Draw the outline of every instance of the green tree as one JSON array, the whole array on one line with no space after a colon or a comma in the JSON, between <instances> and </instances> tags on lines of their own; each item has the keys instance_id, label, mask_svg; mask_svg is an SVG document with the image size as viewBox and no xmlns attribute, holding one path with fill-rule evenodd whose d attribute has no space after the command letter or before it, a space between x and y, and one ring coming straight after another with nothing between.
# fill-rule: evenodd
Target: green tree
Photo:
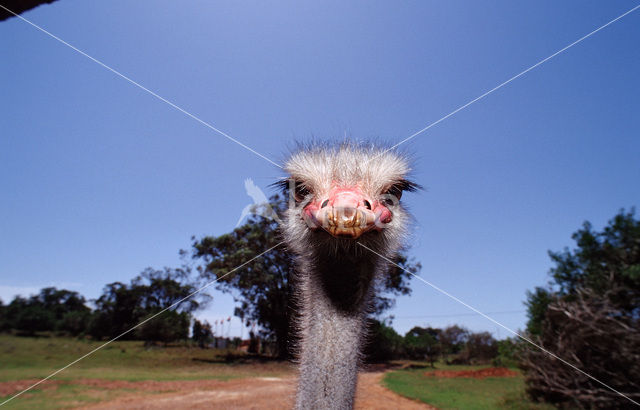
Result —
<instances>
[{"instance_id":1,"label":"green tree","mask_svg":"<svg viewBox=\"0 0 640 410\"><path fill-rule=\"evenodd\" d=\"M211 325L207 321L201 322L196 319L193 324L192 331L192 339L197 343L200 348L203 348L213 340L213 333L211 329Z\"/></svg>"},{"instance_id":2,"label":"green tree","mask_svg":"<svg viewBox=\"0 0 640 410\"><path fill-rule=\"evenodd\" d=\"M440 355L442 351L442 346L439 340L442 330L429 327L428 328L424 328L416 326L407 332L404 338L404 341L408 357L413 359L428 360L430 363L431 367L434 367L434 363Z\"/></svg>"},{"instance_id":3,"label":"green tree","mask_svg":"<svg viewBox=\"0 0 640 410\"><path fill-rule=\"evenodd\" d=\"M73 335L77 335L85 331L90 315L90 308L86 306L86 299L76 292L52 287L42 288L39 293L28 298L18 296L6 307L5 328L12 328L22 333L31 335L40 331L58 331ZM75 320L71 320L72 316Z\"/></svg>"},{"instance_id":4,"label":"green tree","mask_svg":"<svg viewBox=\"0 0 640 410\"><path fill-rule=\"evenodd\" d=\"M517 366L518 362L518 358L522 350L523 346L519 339L513 338L508 338L496 341L497 349L497 355L493 362L494 366L500 366L513 367Z\"/></svg>"},{"instance_id":5,"label":"green tree","mask_svg":"<svg viewBox=\"0 0 640 410\"><path fill-rule=\"evenodd\" d=\"M549 255L555 266L550 269L551 280L547 288L538 287L532 292L528 291L526 304L528 315L527 331L534 335L540 335L548 305L559 298L570 300L581 290L587 290L601 296L606 294L613 304L623 310L636 315L640 313L640 221L635 218L635 211L633 208L630 212L620 211L601 232L595 232L589 222L585 222L582 228L571 236L578 246L572 250L566 248L561 252L549 251Z\"/></svg>"},{"instance_id":6,"label":"green tree","mask_svg":"<svg viewBox=\"0 0 640 410\"><path fill-rule=\"evenodd\" d=\"M540 335L542 331L542 326L548 307L549 303L551 303L553 299L553 295L551 290L540 287L536 287L533 292L527 290L526 295L527 299L525 303L527 310L527 318L528 316L527 329L528 333L532 335Z\"/></svg>"},{"instance_id":7,"label":"green tree","mask_svg":"<svg viewBox=\"0 0 640 410\"><path fill-rule=\"evenodd\" d=\"M278 247L231 273L232 270L280 242L281 238L278 231L278 223L274 218L258 215L250 218L248 223L235 229L231 232L217 237L209 236L199 239L193 238L192 257L201 261L200 274L207 280L219 279L218 289L233 294L239 305L235 314L260 325L262 339L276 341L278 356L286 357L289 351L288 342L296 339L291 327L296 314L291 285L292 259L284 247ZM373 310L378 315L393 305L393 295L410 294L409 282L410 274L399 268L393 267L383 281L378 284ZM282 215L287 204L281 195L273 195L270 200L271 206L276 215ZM412 263L404 254L399 256L396 262L409 271L416 273L421 267L419 263Z\"/></svg>"},{"instance_id":8,"label":"green tree","mask_svg":"<svg viewBox=\"0 0 640 410\"><path fill-rule=\"evenodd\" d=\"M475 332L469 334L464 351L463 351L469 363L487 363L496 357L498 353L498 346L496 341L489 332Z\"/></svg>"},{"instance_id":9,"label":"green tree","mask_svg":"<svg viewBox=\"0 0 640 410\"><path fill-rule=\"evenodd\" d=\"M394 359L400 358L404 353L404 339L394 329L383 321L373 319L369 322L368 335L363 351L367 363L379 363Z\"/></svg>"},{"instance_id":10,"label":"green tree","mask_svg":"<svg viewBox=\"0 0 640 410\"><path fill-rule=\"evenodd\" d=\"M172 269L156 270L148 268L132 280L129 285L118 282L111 283L106 285L101 296L95 301L96 309L90 328L91 335L97 338L111 338L119 335L129 330L150 316L154 315L184 298L196 290L195 282L191 281L189 271L185 269ZM122 336L126 339L142 339L148 342L160 342L167 343L172 341L186 338L191 317L191 313L202 306L208 300L208 296L201 293L186 300L175 307L144 324L138 329Z\"/></svg>"},{"instance_id":11,"label":"green tree","mask_svg":"<svg viewBox=\"0 0 640 410\"><path fill-rule=\"evenodd\" d=\"M181 312L173 310L169 310L164 312L160 315L149 321L140 327L138 335L147 344L152 344L158 342L165 344L179 340L186 340L188 336L189 327L191 316L188 312ZM151 309L146 312L150 315L157 313L162 309Z\"/></svg>"},{"instance_id":12,"label":"green tree","mask_svg":"<svg viewBox=\"0 0 640 410\"><path fill-rule=\"evenodd\" d=\"M458 354L464 347L469 337L469 332L466 328L456 325L451 325L442 330L439 337L442 347L442 352L443 356Z\"/></svg>"},{"instance_id":13,"label":"green tree","mask_svg":"<svg viewBox=\"0 0 640 410\"><path fill-rule=\"evenodd\" d=\"M572 237L578 246L574 249L548 253L555 265L550 271L551 281L547 289L539 288L527 294L528 322L527 329L536 342L548 350L570 361L586 372L632 397L640 398L640 394L633 393L640 390L640 318L640 223L633 209L629 212L620 211L601 232L596 232L587 221ZM563 366L543 352L528 346L522 356L529 393L534 397L558 404L598 408L623 408L630 403L620 396L567 366Z\"/></svg>"},{"instance_id":14,"label":"green tree","mask_svg":"<svg viewBox=\"0 0 640 410\"><path fill-rule=\"evenodd\" d=\"M6 309L7 313L7 318L10 328L14 329L21 334L28 335L33 335L37 332L54 330L55 324L55 318L52 312L46 309L40 304L34 296L29 299L18 296L16 296Z\"/></svg>"},{"instance_id":15,"label":"green tree","mask_svg":"<svg viewBox=\"0 0 640 410\"><path fill-rule=\"evenodd\" d=\"M4 332L9 330L11 328L7 319L7 315L6 311L7 307L6 307L3 302L1 298L0 301L0 332Z\"/></svg>"}]
</instances>

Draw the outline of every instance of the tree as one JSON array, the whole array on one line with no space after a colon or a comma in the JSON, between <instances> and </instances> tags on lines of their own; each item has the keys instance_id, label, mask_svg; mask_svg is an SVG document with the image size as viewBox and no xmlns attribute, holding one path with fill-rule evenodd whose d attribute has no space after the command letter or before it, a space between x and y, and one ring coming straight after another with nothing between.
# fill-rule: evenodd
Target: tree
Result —
<instances>
[{"instance_id":1,"label":"tree","mask_svg":"<svg viewBox=\"0 0 640 410\"><path fill-rule=\"evenodd\" d=\"M576 241L577 248L572 251L566 249L562 252L548 252L556 266L551 269L551 274L558 296L571 296L581 289L590 289L598 295L607 295L616 306L632 313L640 313L640 220L635 219L635 208L628 212L620 211L607 225L602 232L594 232L590 223L585 221L582 229L573 234L572 238ZM611 292L612 288L616 288L616 292Z\"/></svg>"},{"instance_id":2,"label":"tree","mask_svg":"<svg viewBox=\"0 0 640 410\"><path fill-rule=\"evenodd\" d=\"M141 339L145 341L145 344L153 344L156 342L160 342L166 345L171 342L178 340L184 340L188 338L189 324L192 316L186 312L181 312L174 310L169 310L164 312L159 316L149 321L140 327L138 334ZM161 309L153 309L148 312L152 314L158 313Z\"/></svg>"},{"instance_id":3,"label":"tree","mask_svg":"<svg viewBox=\"0 0 640 410\"><path fill-rule=\"evenodd\" d=\"M211 329L211 325L207 321L201 322L196 319L193 324L192 331L192 339L197 343L200 348L206 347L213 339L213 333Z\"/></svg>"},{"instance_id":4,"label":"tree","mask_svg":"<svg viewBox=\"0 0 640 410\"><path fill-rule=\"evenodd\" d=\"M297 312L291 286L293 265L291 257L283 247L278 247L235 271L232 270L277 244L281 241L278 230L279 222L268 212L263 215L256 215L250 218L248 223L227 234L216 237L209 236L199 239L193 238L192 257L201 261L200 272L203 278L210 280L218 279L218 289L235 295L239 305L235 315L242 311L244 317L260 325L262 339L275 340L279 357L287 357L289 350L289 342L295 340L295 334L290 327ZM410 294L408 283L411 275L398 267L392 267L384 280L377 284L379 296L374 300L373 312L378 315L393 305L392 295ZM278 215L282 215L287 204L282 196L275 194L270 200L271 209ZM409 271L415 273L419 271L420 264L409 261L406 255L400 255L396 262Z\"/></svg>"},{"instance_id":5,"label":"tree","mask_svg":"<svg viewBox=\"0 0 640 410\"><path fill-rule=\"evenodd\" d=\"M545 319L542 323L542 333L536 340L542 347L562 358L568 359L571 363L595 378L602 381L636 401L640 401L640 318L622 314L619 308L614 305L609 294L597 295L592 290L576 289L573 299L559 298L549 304ZM631 402L590 378L537 349L527 349L523 356L523 362L529 394L534 398L554 403L583 408L631 408Z\"/></svg>"},{"instance_id":6,"label":"tree","mask_svg":"<svg viewBox=\"0 0 640 410\"><path fill-rule=\"evenodd\" d=\"M17 295L7 308L7 318L11 328L17 330L20 334L27 335L33 335L37 332L48 331L52 331L55 326L55 318L52 312L46 309L39 303L35 297L28 299L18 296Z\"/></svg>"},{"instance_id":7,"label":"tree","mask_svg":"<svg viewBox=\"0 0 640 410\"><path fill-rule=\"evenodd\" d=\"M574 249L548 253L555 265L550 272L552 280L547 289L538 288L527 296L529 319L527 327L531 337L544 348L571 362L581 369L631 397L640 398L636 392L640 390L640 309L640 221L635 220L633 208L630 212L620 211L601 232L595 232L587 221L572 237L578 246ZM631 404L627 400L591 379L538 350L529 347L523 351L522 359L529 395L554 403L583 407L608 408L623 408Z\"/></svg>"},{"instance_id":8,"label":"tree","mask_svg":"<svg viewBox=\"0 0 640 410\"><path fill-rule=\"evenodd\" d=\"M469 363L485 363L490 361L496 357L498 353L498 346L496 341L489 332L478 332L476 333L470 333L464 350L464 355L466 356Z\"/></svg>"},{"instance_id":9,"label":"tree","mask_svg":"<svg viewBox=\"0 0 640 410\"><path fill-rule=\"evenodd\" d=\"M442 330L440 334L440 340L442 347L442 354L445 355L458 354L464 347L467 341L469 336L469 332L466 328L456 325L452 325Z\"/></svg>"},{"instance_id":10,"label":"tree","mask_svg":"<svg viewBox=\"0 0 640 410\"><path fill-rule=\"evenodd\" d=\"M434 367L434 363L441 353L442 349L439 339L442 330L429 327L427 328L423 328L417 326L413 328L405 335L404 340L408 357L414 359L429 360L431 367Z\"/></svg>"},{"instance_id":11,"label":"tree","mask_svg":"<svg viewBox=\"0 0 640 410\"><path fill-rule=\"evenodd\" d=\"M508 338L496 341L497 347L497 355L493 362L494 366L515 367L518 363L518 358L520 357L523 347L522 343L520 339L512 338Z\"/></svg>"},{"instance_id":12,"label":"tree","mask_svg":"<svg viewBox=\"0 0 640 410\"><path fill-rule=\"evenodd\" d=\"M542 331L542 325L549 305L553 299L552 291L541 287L536 287L533 292L527 291L526 295L527 299L525 303L527 310L527 315L528 319L527 326L527 332L532 335L540 335Z\"/></svg>"},{"instance_id":13,"label":"tree","mask_svg":"<svg viewBox=\"0 0 640 410\"><path fill-rule=\"evenodd\" d=\"M2 332L6 331L10 329L10 325L7 319L7 315L6 311L7 307L6 307L3 302L1 298L0 301L0 332Z\"/></svg>"},{"instance_id":14,"label":"tree","mask_svg":"<svg viewBox=\"0 0 640 410\"><path fill-rule=\"evenodd\" d=\"M5 328L14 329L21 333L31 335L41 331L57 331L66 333L75 336L85 331L90 315L90 309L86 305L86 299L76 292L62 289L58 290L54 286L41 289L40 293L27 298L17 296L6 308Z\"/></svg>"},{"instance_id":15,"label":"tree","mask_svg":"<svg viewBox=\"0 0 640 410\"><path fill-rule=\"evenodd\" d=\"M49 311L53 316L55 330L67 333L75 336L85 331L90 319L91 311L87 305L85 298L76 292L63 289L59 290L54 287L42 288L39 295L32 299L32 304L39 304L45 310Z\"/></svg>"},{"instance_id":16,"label":"tree","mask_svg":"<svg viewBox=\"0 0 640 410\"><path fill-rule=\"evenodd\" d=\"M97 338L112 338L119 335L132 328L147 318L158 313L189 295L196 290L195 283L189 280L189 270L166 268L162 270L147 268L128 285L118 282L111 283L106 285L101 296L95 301L96 309L90 329L91 335ZM207 300L208 296L201 293L186 300L175 307L141 326L137 331L126 334L122 338L129 339L143 339L147 342L159 342L168 343L172 341L186 338L191 317L191 313L202 306Z\"/></svg>"},{"instance_id":17,"label":"tree","mask_svg":"<svg viewBox=\"0 0 640 410\"><path fill-rule=\"evenodd\" d=\"M368 336L363 351L366 363L379 363L398 358L404 353L404 339L394 329L383 321L372 319L368 327Z\"/></svg>"}]
</instances>

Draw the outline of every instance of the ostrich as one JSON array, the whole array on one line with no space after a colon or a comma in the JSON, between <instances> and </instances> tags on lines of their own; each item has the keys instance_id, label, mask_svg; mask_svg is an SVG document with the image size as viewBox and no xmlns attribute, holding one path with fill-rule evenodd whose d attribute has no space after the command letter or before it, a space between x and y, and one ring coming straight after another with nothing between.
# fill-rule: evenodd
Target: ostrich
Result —
<instances>
[{"instance_id":1,"label":"ostrich","mask_svg":"<svg viewBox=\"0 0 640 410\"><path fill-rule=\"evenodd\" d=\"M336 146L316 145L302 147L292 154L284 167L290 177L282 183L293 198L286 213L283 235L295 258L296 301L300 308L298 357L299 363L299 380L295 408L313 408L348 409L353 408L361 346L366 328L366 320L374 290L374 283L387 271L388 263L377 254L392 259L401 246L409 216L399 203L402 192L415 190L418 186L406 179L409 171L408 161L396 152L387 152L381 148L344 143Z\"/></svg>"}]
</instances>

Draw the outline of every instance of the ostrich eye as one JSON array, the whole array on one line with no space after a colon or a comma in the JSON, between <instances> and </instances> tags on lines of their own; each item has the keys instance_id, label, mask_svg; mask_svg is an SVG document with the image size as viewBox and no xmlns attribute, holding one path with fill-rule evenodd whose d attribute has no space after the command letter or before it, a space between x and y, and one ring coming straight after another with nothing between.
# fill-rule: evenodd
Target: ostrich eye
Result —
<instances>
[{"instance_id":1,"label":"ostrich eye","mask_svg":"<svg viewBox=\"0 0 640 410\"><path fill-rule=\"evenodd\" d=\"M394 201L395 203L401 199L403 190L396 184L397 185L392 185L390 188L383 192L383 196L382 201L385 205L394 205ZM395 201L390 197L394 197L396 199Z\"/></svg>"},{"instance_id":2,"label":"ostrich eye","mask_svg":"<svg viewBox=\"0 0 640 410\"><path fill-rule=\"evenodd\" d=\"M400 200L404 191L414 192L421 187L417 184L407 180L402 180L390 186L387 190L383 192L383 196L387 197L387 198L383 198L383 202L388 205L393 205L393 200L387 196L394 196L398 202Z\"/></svg>"},{"instance_id":3,"label":"ostrich eye","mask_svg":"<svg viewBox=\"0 0 640 410\"><path fill-rule=\"evenodd\" d=\"M307 196L311 194L311 192L307 186L302 182L296 180L294 192L294 197L297 202L302 202Z\"/></svg>"}]
</instances>

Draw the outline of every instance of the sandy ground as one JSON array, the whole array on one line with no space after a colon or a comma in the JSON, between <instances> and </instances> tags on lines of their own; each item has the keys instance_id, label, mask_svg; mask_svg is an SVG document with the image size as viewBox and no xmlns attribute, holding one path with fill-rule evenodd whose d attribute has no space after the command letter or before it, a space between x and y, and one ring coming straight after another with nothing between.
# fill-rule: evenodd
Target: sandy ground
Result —
<instances>
[{"instance_id":1,"label":"sandy ground","mask_svg":"<svg viewBox=\"0 0 640 410\"><path fill-rule=\"evenodd\" d=\"M196 409L284 409L292 407L295 393L295 377L263 377L261 378L237 379L226 381L214 381L210 380L196 381L152 382L127 382L95 380L87 380L81 383L104 387L112 382L114 388L131 388L144 391L123 396L115 400L83 408L95 410L120 409L179 409L183 408ZM356 399L356 409L435 409L427 405L401 397L382 386L381 382L384 372L366 372L360 374ZM163 391L174 390L169 393L149 393Z\"/></svg>"}]
</instances>

